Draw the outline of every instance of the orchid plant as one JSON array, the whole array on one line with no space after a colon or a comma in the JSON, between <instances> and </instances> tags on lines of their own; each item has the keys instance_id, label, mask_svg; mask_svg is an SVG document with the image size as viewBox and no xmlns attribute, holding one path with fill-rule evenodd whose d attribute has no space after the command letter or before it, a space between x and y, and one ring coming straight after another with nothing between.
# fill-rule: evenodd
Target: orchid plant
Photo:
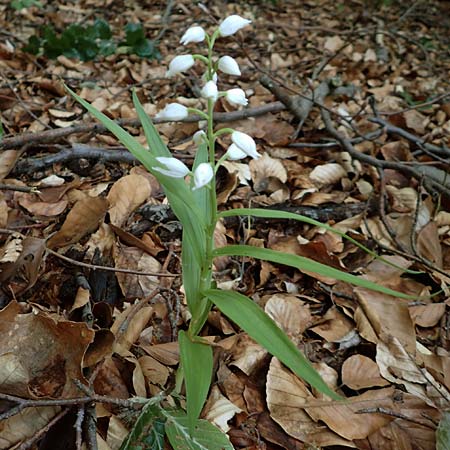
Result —
<instances>
[{"instance_id":1,"label":"orchid plant","mask_svg":"<svg viewBox=\"0 0 450 450\"><path fill-rule=\"evenodd\" d=\"M207 124L205 129L197 131L192 138L197 148L194 165L190 169L181 161L173 157L145 112L134 92L133 100L148 142L148 149L139 144L129 133L70 90L71 94L93 115L103 123L142 163L159 181L165 190L169 203L183 226L182 247L182 280L187 303L191 316L188 330L178 332L181 362L178 380L184 380L186 392L187 418L190 430L194 430L208 393L212 376L213 354L211 344L200 334L212 307L215 306L300 377L312 386L333 399L340 398L321 378L306 358L270 317L251 299L239 293L217 289L214 280L214 258L221 256L241 256L258 258L312 272L399 297L407 298L411 297L307 258L249 245L231 245L220 248L214 247L214 231L219 220L231 216L250 216L296 220L325 228L344 237L369 253L373 253L346 235L326 225L303 216L282 211L254 209L237 209L218 212L215 182L217 170L224 161L259 157L256 143L252 137L240 131L225 127L215 132L213 114L215 105L219 98L223 98L233 106L246 106L248 102L245 92L238 87L221 92L218 85L222 74L238 77L242 72L235 59L227 55L219 57L214 56L214 46L217 39L230 36L249 25L251 21L236 15L230 15L209 35L201 26L194 26L188 29L181 38L181 45L206 42L206 54L186 54L177 56L170 62L167 77L173 77L187 71L198 62L205 66L201 95L206 105L206 110L189 108L177 103L168 104L156 117L170 121L181 121L191 114L196 114ZM229 134L232 143L220 158L216 158L216 139L225 134Z\"/></svg>"}]
</instances>

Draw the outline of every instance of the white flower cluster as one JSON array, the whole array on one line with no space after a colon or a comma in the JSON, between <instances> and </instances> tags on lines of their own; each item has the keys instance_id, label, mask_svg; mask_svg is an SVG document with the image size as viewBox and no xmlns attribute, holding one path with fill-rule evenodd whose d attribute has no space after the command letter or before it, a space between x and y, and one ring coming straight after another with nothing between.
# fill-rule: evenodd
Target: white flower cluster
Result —
<instances>
[{"instance_id":1,"label":"white flower cluster","mask_svg":"<svg viewBox=\"0 0 450 450\"><path fill-rule=\"evenodd\" d=\"M201 96L209 101L216 102L219 97L224 97L232 106L247 106L248 102L245 92L239 88L235 88L222 92L217 89L217 70L223 73L234 76L240 76L241 72L238 64L235 59L227 55L221 57L214 63L201 55L186 54L177 56L170 62L167 76L171 77L186 71L194 65L197 59L208 64L207 80L201 91ZM193 175L194 190L207 185L214 176L213 162L199 164L193 172L182 162L175 158L165 157L157 158L162 167L154 167L155 170L167 176L178 178L183 178L187 175ZM184 45L201 42L206 39L211 49L216 38L231 36L252 22L237 15L231 15L222 21L211 38L201 26L194 26L188 29L181 38L180 43ZM231 160L239 160L248 156L255 159L260 157L256 149L256 144L252 137L242 132L230 130L232 143L226 153L225 157ZM199 112L176 103L170 103L155 116L158 118L173 121L178 121L187 117L190 112ZM197 145L208 141L208 137L204 131L200 130L194 134L193 139Z\"/></svg>"}]
</instances>

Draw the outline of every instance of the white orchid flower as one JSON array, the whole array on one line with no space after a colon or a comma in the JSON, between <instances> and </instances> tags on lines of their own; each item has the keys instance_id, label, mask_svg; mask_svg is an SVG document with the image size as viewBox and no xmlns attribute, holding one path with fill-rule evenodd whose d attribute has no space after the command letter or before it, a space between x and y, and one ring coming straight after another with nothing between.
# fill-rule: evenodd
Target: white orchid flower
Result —
<instances>
[{"instance_id":1,"label":"white orchid flower","mask_svg":"<svg viewBox=\"0 0 450 450\"><path fill-rule=\"evenodd\" d=\"M203 28L199 26L193 26L188 29L184 34L180 40L181 45L186 45L193 42L194 43L202 42L205 38L205 32Z\"/></svg>"},{"instance_id":2,"label":"white orchid flower","mask_svg":"<svg viewBox=\"0 0 450 450\"><path fill-rule=\"evenodd\" d=\"M238 88L234 88L227 91L226 92L225 97L230 104L234 105L238 105L247 106L248 102L245 93L242 89Z\"/></svg>"},{"instance_id":3,"label":"white orchid flower","mask_svg":"<svg viewBox=\"0 0 450 450\"><path fill-rule=\"evenodd\" d=\"M201 95L203 98L210 99L216 101L218 97L218 89L216 83L213 81L208 81L204 86L201 91Z\"/></svg>"},{"instance_id":4,"label":"white orchid flower","mask_svg":"<svg viewBox=\"0 0 450 450\"><path fill-rule=\"evenodd\" d=\"M164 119L172 121L177 121L182 120L188 116L188 109L184 106L180 104L176 103L173 103L166 105L164 109L156 114L154 118Z\"/></svg>"},{"instance_id":5,"label":"white orchid flower","mask_svg":"<svg viewBox=\"0 0 450 450\"><path fill-rule=\"evenodd\" d=\"M247 154L237 146L235 144L231 144L228 149L226 153L228 159L233 161L243 159L247 157Z\"/></svg>"},{"instance_id":6,"label":"white orchid flower","mask_svg":"<svg viewBox=\"0 0 450 450\"><path fill-rule=\"evenodd\" d=\"M222 21L219 27L219 32L220 36L224 37L232 35L249 24L251 23L251 21L242 17L238 15L231 15Z\"/></svg>"},{"instance_id":7,"label":"white orchid flower","mask_svg":"<svg viewBox=\"0 0 450 450\"><path fill-rule=\"evenodd\" d=\"M179 55L172 60L169 65L169 69L166 73L166 77L171 77L177 74L185 71L189 69L194 65L195 61L193 55Z\"/></svg>"},{"instance_id":8,"label":"white orchid flower","mask_svg":"<svg viewBox=\"0 0 450 450\"><path fill-rule=\"evenodd\" d=\"M242 75L238 64L235 59L229 56L222 56L218 61L218 69L223 72L230 75L238 76Z\"/></svg>"},{"instance_id":9,"label":"white orchid flower","mask_svg":"<svg viewBox=\"0 0 450 450\"><path fill-rule=\"evenodd\" d=\"M206 185L210 182L213 177L214 173L213 169L210 163L201 163L194 172L194 185L193 190L198 189Z\"/></svg>"},{"instance_id":10,"label":"white orchid flower","mask_svg":"<svg viewBox=\"0 0 450 450\"><path fill-rule=\"evenodd\" d=\"M191 172L188 167L181 161L175 158L171 157L157 157L156 160L167 168L153 167L152 169L165 175L174 178L183 178Z\"/></svg>"},{"instance_id":11,"label":"white orchid flower","mask_svg":"<svg viewBox=\"0 0 450 450\"><path fill-rule=\"evenodd\" d=\"M242 132L234 131L231 135L232 142L241 150L247 155L257 160L261 155L257 152L256 148L256 144L252 137Z\"/></svg>"},{"instance_id":12,"label":"white orchid flower","mask_svg":"<svg viewBox=\"0 0 450 450\"><path fill-rule=\"evenodd\" d=\"M196 145L200 145L201 143L205 142L206 136L206 135L205 131L201 130L199 130L193 134L193 140Z\"/></svg>"}]
</instances>

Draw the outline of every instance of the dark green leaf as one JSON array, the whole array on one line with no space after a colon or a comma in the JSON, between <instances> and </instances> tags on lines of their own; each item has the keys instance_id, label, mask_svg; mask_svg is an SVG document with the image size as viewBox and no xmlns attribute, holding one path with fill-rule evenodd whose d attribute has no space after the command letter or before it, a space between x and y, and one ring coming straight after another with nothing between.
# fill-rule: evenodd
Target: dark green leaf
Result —
<instances>
[{"instance_id":1,"label":"dark green leaf","mask_svg":"<svg viewBox=\"0 0 450 450\"><path fill-rule=\"evenodd\" d=\"M126 39L125 41L126 45L132 47L139 42L145 39L145 35L143 27L141 23L130 23L125 26Z\"/></svg>"},{"instance_id":2,"label":"dark green leaf","mask_svg":"<svg viewBox=\"0 0 450 450\"><path fill-rule=\"evenodd\" d=\"M199 416L202 409L208 393L211 381L213 364L213 359L212 350L210 345L192 341L185 331L180 331L178 335L180 351L180 358L185 378L187 406L187 414L190 433L194 433L194 426Z\"/></svg>"},{"instance_id":3,"label":"dark green leaf","mask_svg":"<svg viewBox=\"0 0 450 450\"><path fill-rule=\"evenodd\" d=\"M298 376L323 393L334 399L340 399L339 395L332 391L293 343L267 314L249 298L241 294L231 291L224 291L216 289L212 289L205 292L205 294L223 313L237 324L252 338L280 360L284 364L288 367Z\"/></svg>"},{"instance_id":4,"label":"dark green leaf","mask_svg":"<svg viewBox=\"0 0 450 450\"><path fill-rule=\"evenodd\" d=\"M450 450L450 411L444 411L440 422L438 427L436 431L436 450Z\"/></svg>"},{"instance_id":5,"label":"dark green leaf","mask_svg":"<svg viewBox=\"0 0 450 450\"><path fill-rule=\"evenodd\" d=\"M300 270L315 273L331 278L349 283L389 295L401 298L410 299L416 299L416 296L410 295L395 291L378 284L350 274L302 256L256 247L245 245L231 245L214 250L214 256L246 256L273 262L294 267Z\"/></svg>"}]
</instances>

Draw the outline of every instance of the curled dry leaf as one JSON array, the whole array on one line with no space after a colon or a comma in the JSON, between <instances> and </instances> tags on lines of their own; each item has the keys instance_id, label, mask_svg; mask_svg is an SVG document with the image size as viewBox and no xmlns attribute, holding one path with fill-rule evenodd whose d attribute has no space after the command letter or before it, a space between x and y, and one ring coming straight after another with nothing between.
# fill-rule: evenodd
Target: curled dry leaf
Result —
<instances>
[{"instance_id":1,"label":"curled dry leaf","mask_svg":"<svg viewBox=\"0 0 450 450\"><path fill-rule=\"evenodd\" d=\"M51 202L39 201L39 197L35 194L23 193L17 193L15 197L20 205L32 214L38 216L51 217L60 215L66 208L68 204L68 201L64 199L55 202Z\"/></svg>"},{"instance_id":2,"label":"curled dry leaf","mask_svg":"<svg viewBox=\"0 0 450 450\"><path fill-rule=\"evenodd\" d=\"M179 349L178 342L171 342L160 344L153 345L145 344L140 342L139 346L151 356L161 363L165 365L175 365L179 363Z\"/></svg>"},{"instance_id":3,"label":"curled dry leaf","mask_svg":"<svg viewBox=\"0 0 450 450\"><path fill-rule=\"evenodd\" d=\"M243 411L222 395L218 387L217 386L213 386L207 402L204 408L203 415L206 419L213 423L226 433L230 428L227 422L237 413Z\"/></svg>"},{"instance_id":4,"label":"curled dry leaf","mask_svg":"<svg viewBox=\"0 0 450 450\"><path fill-rule=\"evenodd\" d=\"M376 363L368 357L361 355L354 355L345 360L342 369L342 383L355 390L377 386L385 386L389 384L389 382L382 378L378 367Z\"/></svg>"},{"instance_id":5,"label":"curled dry leaf","mask_svg":"<svg viewBox=\"0 0 450 450\"><path fill-rule=\"evenodd\" d=\"M94 338L94 332L83 323L76 323L42 313L22 313L19 305L13 301L7 307L0 311L0 335L9 337L0 341L0 389L2 393L20 396L26 398L68 398L78 395L79 391L73 382L74 379L84 381L82 370L82 361L87 348Z\"/></svg>"},{"instance_id":6,"label":"curled dry leaf","mask_svg":"<svg viewBox=\"0 0 450 450\"><path fill-rule=\"evenodd\" d=\"M109 212L111 223L120 228L125 222L133 211L140 205L150 196L151 192L150 184L146 177L136 174L130 174L119 179L112 187L107 197L110 205Z\"/></svg>"},{"instance_id":7,"label":"curled dry leaf","mask_svg":"<svg viewBox=\"0 0 450 450\"><path fill-rule=\"evenodd\" d=\"M420 231L417 236L417 240L416 244L418 253L423 257L437 266L437 267L442 269L443 265L443 258L442 249L439 236L437 224L435 222L431 221L423 227Z\"/></svg>"},{"instance_id":8,"label":"curled dry leaf","mask_svg":"<svg viewBox=\"0 0 450 450\"><path fill-rule=\"evenodd\" d=\"M142 356L138 360L145 378L147 382L155 385L164 386L166 383L169 376L169 369L164 365L159 362L155 359L150 356Z\"/></svg>"},{"instance_id":9,"label":"curled dry leaf","mask_svg":"<svg viewBox=\"0 0 450 450\"><path fill-rule=\"evenodd\" d=\"M310 180L319 185L324 186L331 185L339 181L348 174L346 171L340 164L334 163L327 163L314 168L309 175Z\"/></svg>"},{"instance_id":10,"label":"curled dry leaf","mask_svg":"<svg viewBox=\"0 0 450 450\"><path fill-rule=\"evenodd\" d=\"M415 324L421 327L432 327L438 324L445 312L446 308L446 303L430 303L432 304L413 306L409 308L410 314L412 319Z\"/></svg>"},{"instance_id":11,"label":"curled dry leaf","mask_svg":"<svg viewBox=\"0 0 450 450\"><path fill-rule=\"evenodd\" d=\"M335 307L331 307L323 317L320 324L311 328L315 333L322 337L328 342L338 342L347 336L354 330L354 326L352 322Z\"/></svg>"},{"instance_id":12,"label":"curled dry leaf","mask_svg":"<svg viewBox=\"0 0 450 450\"><path fill-rule=\"evenodd\" d=\"M270 178L274 178L278 180L282 183L285 183L287 180L287 172L281 161L277 159L272 158L265 152L260 159L252 159L249 164L252 180L255 186L256 191L262 191L261 187L263 184L267 184ZM259 186L259 189L256 188Z\"/></svg>"},{"instance_id":13,"label":"curled dry leaf","mask_svg":"<svg viewBox=\"0 0 450 450\"><path fill-rule=\"evenodd\" d=\"M97 229L107 210L108 203L106 199L101 197L89 198L77 201L68 214L60 230L47 241L47 246L53 249L76 243L86 235Z\"/></svg>"}]
</instances>

